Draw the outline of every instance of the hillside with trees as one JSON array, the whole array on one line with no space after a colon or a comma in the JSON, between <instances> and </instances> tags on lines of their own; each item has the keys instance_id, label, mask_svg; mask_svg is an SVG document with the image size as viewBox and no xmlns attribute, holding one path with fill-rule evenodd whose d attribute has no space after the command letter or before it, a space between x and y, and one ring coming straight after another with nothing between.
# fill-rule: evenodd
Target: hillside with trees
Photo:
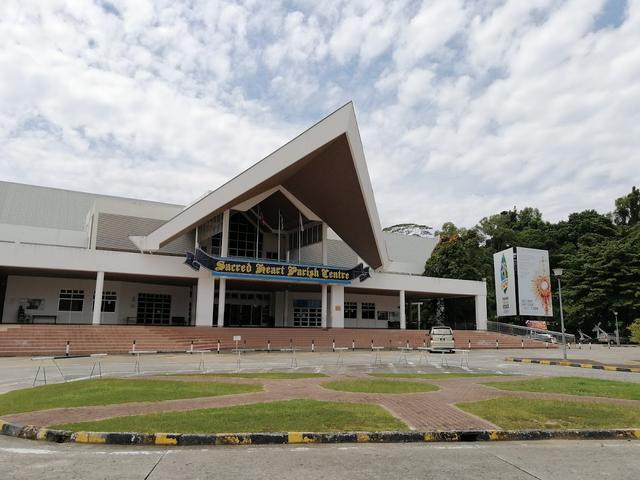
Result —
<instances>
[{"instance_id":1,"label":"hillside with trees","mask_svg":"<svg viewBox=\"0 0 640 480\"><path fill-rule=\"evenodd\" d=\"M636 319L640 319L640 191L634 186L629 194L615 200L614 209L609 215L590 210L570 214L568 219L556 223L546 222L537 208L513 209L483 218L471 229L460 228L446 222L436 234L440 236L440 242L425 266L425 275L474 280L487 280L489 318L495 320L495 299L492 257L494 253L509 247L525 247L549 250L551 268L563 268L562 286L566 329L573 334L579 329L590 335L594 325L601 322L604 329L611 332L615 329L614 311L618 312L621 335L627 335L626 328ZM444 300L444 318L447 323L457 325L474 316L472 301ZM556 281L554 277L553 282L555 326L559 331L559 312ZM502 317L501 321L523 324L527 318ZM434 301L432 312L437 308Z\"/></svg>"}]
</instances>

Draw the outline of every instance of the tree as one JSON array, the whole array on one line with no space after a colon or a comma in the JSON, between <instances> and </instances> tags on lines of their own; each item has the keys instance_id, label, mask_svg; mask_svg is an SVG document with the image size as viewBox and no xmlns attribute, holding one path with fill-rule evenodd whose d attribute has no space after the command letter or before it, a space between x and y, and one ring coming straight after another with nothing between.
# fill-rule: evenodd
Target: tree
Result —
<instances>
[{"instance_id":1,"label":"tree","mask_svg":"<svg viewBox=\"0 0 640 480\"><path fill-rule=\"evenodd\" d=\"M491 253L483 245L483 237L477 229L459 229L451 222L444 224L440 232L440 240L425 265L425 275L435 277L474 280L490 279L492 275ZM447 324L451 325L455 328L468 328L475 316L473 299L444 299L444 318ZM490 304L494 295L490 293L488 300ZM487 288L492 293L493 288Z\"/></svg>"},{"instance_id":2,"label":"tree","mask_svg":"<svg viewBox=\"0 0 640 480\"><path fill-rule=\"evenodd\" d=\"M640 343L640 319L636 319L628 328L629 332L630 332L631 340L635 343Z\"/></svg>"},{"instance_id":3,"label":"tree","mask_svg":"<svg viewBox=\"0 0 640 480\"><path fill-rule=\"evenodd\" d=\"M613 213L615 224L630 226L637 225L640 221L640 191L633 185L631 193L623 197L621 197L615 200L615 209Z\"/></svg>"}]
</instances>

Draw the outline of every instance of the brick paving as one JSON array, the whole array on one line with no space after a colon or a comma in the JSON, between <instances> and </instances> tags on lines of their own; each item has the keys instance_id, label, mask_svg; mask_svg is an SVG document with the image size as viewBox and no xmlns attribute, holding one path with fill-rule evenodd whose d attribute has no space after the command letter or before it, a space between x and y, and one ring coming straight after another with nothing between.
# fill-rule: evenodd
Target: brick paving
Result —
<instances>
[{"instance_id":1,"label":"brick paving","mask_svg":"<svg viewBox=\"0 0 640 480\"><path fill-rule=\"evenodd\" d=\"M171 377L171 380L200 381L212 381L234 383L259 383L264 385L264 392L153 402L143 402L73 408L63 408L3 416L4 420L17 424L48 425L97 420L120 416L221 407L293 399L310 399L327 401L364 403L381 405L412 428L418 430L499 429L499 427L454 407L454 403L484 400L504 396L564 401L571 400L583 402L616 404L640 407L640 401L591 397L582 397L560 394L503 391L483 385L480 382L522 380L521 376L447 379L392 379L396 381L413 381L429 383L439 386L440 391L406 394L377 394L342 392L325 389L321 384L332 380L354 378L373 378L363 374L347 375L334 375L327 377L289 380L241 379L202 376L184 377Z\"/></svg>"}]
</instances>

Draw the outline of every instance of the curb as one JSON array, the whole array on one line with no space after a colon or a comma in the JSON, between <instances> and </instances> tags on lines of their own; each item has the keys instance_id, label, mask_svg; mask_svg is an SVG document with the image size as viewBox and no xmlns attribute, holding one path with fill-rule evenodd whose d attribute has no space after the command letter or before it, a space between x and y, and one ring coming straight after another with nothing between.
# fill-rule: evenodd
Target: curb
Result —
<instances>
[{"instance_id":1,"label":"curb","mask_svg":"<svg viewBox=\"0 0 640 480\"><path fill-rule=\"evenodd\" d=\"M123 432L75 432L43 428L35 426L17 426L0 420L0 434L25 439L64 443L124 445L194 446L233 445L268 445L303 444L369 443L466 442L487 441L525 441L559 439L566 440L640 440L640 429L584 430L515 430L509 431L487 430L416 432L347 432L329 433L295 432L226 434L135 433Z\"/></svg>"},{"instance_id":2,"label":"curb","mask_svg":"<svg viewBox=\"0 0 640 480\"><path fill-rule=\"evenodd\" d=\"M586 363L577 363L561 360L551 360L515 357L506 357L504 361L508 361L520 363L535 364L572 367L592 369L621 372L634 373L640 373L640 368L628 367L621 367L609 365Z\"/></svg>"}]
</instances>

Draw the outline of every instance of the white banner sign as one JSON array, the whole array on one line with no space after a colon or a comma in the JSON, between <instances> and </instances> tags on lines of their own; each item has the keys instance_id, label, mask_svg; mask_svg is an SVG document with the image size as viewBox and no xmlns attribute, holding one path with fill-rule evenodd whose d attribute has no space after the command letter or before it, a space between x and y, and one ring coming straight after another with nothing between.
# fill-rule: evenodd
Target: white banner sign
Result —
<instances>
[{"instance_id":1,"label":"white banner sign","mask_svg":"<svg viewBox=\"0 0 640 480\"><path fill-rule=\"evenodd\" d=\"M553 317L550 273L548 251L528 248L516 247L516 254L517 252L519 311L520 315L542 316Z\"/></svg>"},{"instance_id":2,"label":"white banner sign","mask_svg":"<svg viewBox=\"0 0 640 480\"><path fill-rule=\"evenodd\" d=\"M513 249L510 248L505 250L495 253L493 257L494 265L494 272L496 299L497 316L510 316L517 315L516 300L516 287L513 254Z\"/></svg>"}]
</instances>

